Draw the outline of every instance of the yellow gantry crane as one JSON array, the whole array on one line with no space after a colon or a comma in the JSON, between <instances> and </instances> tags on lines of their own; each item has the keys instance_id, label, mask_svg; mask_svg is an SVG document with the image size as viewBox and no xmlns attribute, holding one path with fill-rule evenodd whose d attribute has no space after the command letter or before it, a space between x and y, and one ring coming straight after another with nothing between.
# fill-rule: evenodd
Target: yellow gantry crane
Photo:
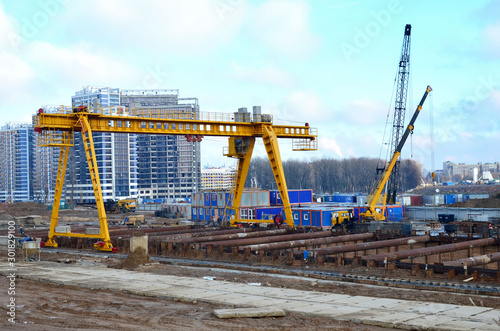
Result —
<instances>
[{"instance_id":1,"label":"yellow gantry crane","mask_svg":"<svg viewBox=\"0 0 500 331\"><path fill-rule=\"evenodd\" d=\"M91 107L87 106L69 107L61 106L55 112L47 113L40 109L33 117L34 130L38 133L38 145L48 147L60 147L58 168L49 235L46 247L58 247L55 236L94 238L102 240L94 246L102 251L116 251L111 243L93 142L92 132L147 134L185 135L188 141L201 141L203 136L223 136L229 138L229 146L224 149L224 155L238 159L237 177L233 195L230 225L240 221L239 207L256 137L262 137L263 141L284 206L285 221L289 226L294 227L292 214L277 138L292 138L292 149L296 151L317 150L317 130L310 127L308 123L302 126L292 125L273 125L273 119L271 115L260 113L260 107L254 107L253 115L241 107L237 113L205 113L193 110L175 110L158 108L150 109L129 109L125 107ZM100 222L100 234L56 232L60 204L69 152L69 148L74 146L74 132L81 132Z\"/></svg>"}]
</instances>

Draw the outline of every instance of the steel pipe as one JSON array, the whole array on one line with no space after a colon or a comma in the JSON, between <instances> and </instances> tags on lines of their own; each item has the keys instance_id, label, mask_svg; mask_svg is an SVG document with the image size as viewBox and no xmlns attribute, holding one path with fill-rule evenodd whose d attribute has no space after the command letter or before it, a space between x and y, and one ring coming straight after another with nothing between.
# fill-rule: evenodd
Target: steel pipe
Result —
<instances>
[{"instance_id":1,"label":"steel pipe","mask_svg":"<svg viewBox=\"0 0 500 331\"><path fill-rule=\"evenodd\" d=\"M257 231L241 233L223 234L219 234L215 233L215 234L211 236L207 236L190 238L184 238L176 240L168 240L174 243L197 243L215 241L221 241L237 239L252 238L270 236L289 233L290 229L273 229L275 230L261 231Z\"/></svg>"},{"instance_id":2,"label":"steel pipe","mask_svg":"<svg viewBox=\"0 0 500 331\"><path fill-rule=\"evenodd\" d=\"M457 267L464 267L462 266L471 267L478 266L500 261L500 253L492 253L494 254L483 255L467 258L452 261L448 261L443 263L444 266Z\"/></svg>"},{"instance_id":3,"label":"steel pipe","mask_svg":"<svg viewBox=\"0 0 500 331\"><path fill-rule=\"evenodd\" d=\"M266 244L257 244L239 247L243 249L248 248L253 251L265 250L271 250L286 249L291 248L312 246L319 245L335 243L369 239L374 237L374 233L359 233L361 234L346 235L323 238L319 238L300 240L295 240L283 242L270 243Z\"/></svg>"},{"instance_id":4,"label":"steel pipe","mask_svg":"<svg viewBox=\"0 0 500 331\"><path fill-rule=\"evenodd\" d=\"M239 239L201 243L199 244L204 244L214 246L224 247L229 246L242 246L247 245L258 244L287 241L304 239L326 237L332 236L332 231L317 231L319 232L304 233L281 235L270 236L253 238Z\"/></svg>"},{"instance_id":5,"label":"steel pipe","mask_svg":"<svg viewBox=\"0 0 500 331\"><path fill-rule=\"evenodd\" d=\"M431 247L408 250L403 251L372 255L362 257L362 259L367 261L378 260L383 260L392 261L431 255L442 253L450 252L454 251L477 247L487 246L495 243L495 238L484 238L486 239L481 239L457 243L450 244Z\"/></svg>"},{"instance_id":6,"label":"steel pipe","mask_svg":"<svg viewBox=\"0 0 500 331\"><path fill-rule=\"evenodd\" d=\"M199 229L192 229L188 231L181 232L155 237L159 240L174 241L185 239L188 240L188 238L200 237L200 238L212 236L214 235L225 234L241 233L250 232L255 229L242 228L234 229L228 229L210 228L204 229L197 228Z\"/></svg>"},{"instance_id":7,"label":"steel pipe","mask_svg":"<svg viewBox=\"0 0 500 331\"><path fill-rule=\"evenodd\" d=\"M422 236L418 236L403 238L370 242L361 243L346 245L324 248L312 249L308 251L314 255L326 255L342 253L356 251L360 251L373 249L393 246L397 246L410 244L419 242L427 242L431 239L429 235Z\"/></svg>"}]
</instances>

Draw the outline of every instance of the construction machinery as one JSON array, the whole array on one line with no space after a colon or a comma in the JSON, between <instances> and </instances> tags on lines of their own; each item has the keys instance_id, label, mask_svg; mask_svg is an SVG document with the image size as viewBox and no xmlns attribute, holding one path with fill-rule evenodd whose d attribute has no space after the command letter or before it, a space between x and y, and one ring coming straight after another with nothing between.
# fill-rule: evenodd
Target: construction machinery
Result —
<instances>
[{"instance_id":1,"label":"construction machinery","mask_svg":"<svg viewBox=\"0 0 500 331\"><path fill-rule=\"evenodd\" d=\"M139 224L144 224L146 223L144 215L130 215L132 216L127 216L123 222L124 225L132 226L136 226Z\"/></svg>"},{"instance_id":2,"label":"construction machinery","mask_svg":"<svg viewBox=\"0 0 500 331\"><path fill-rule=\"evenodd\" d=\"M154 213L155 218L156 217L159 217L173 219L177 219L177 214L171 210L173 209L169 207L165 207L160 210L156 210Z\"/></svg>"},{"instance_id":3,"label":"construction machinery","mask_svg":"<svg viewBox=\"0 0 500 331\"><path fill-rule=\"evenodd\" d=\"M386 184L397 161L401 154L401 151L410 133L413 133L414 125L417 118L428 95L432 89L429 85L427 88L402 137L392 157L382 173L372 191L368 197L368 205L366 211L360 214L362 221L374 220L379 221L385 220L385 208L387 193L384 193L383 206L378 208L376 205L378 200Z\"/></svg>"},{"instance_id":4,"label":"construction machinery","mask_svg":"<svg viewBox=\"0 0 500 331\"><path fill-rule=\"evenodd\" d=\"M395 153L401 138L403 134L407 101L410 70L410 56L411 34L411 25L407 24L405 27L402 49L398 68L398 72L396 81L397 85L395 103L391 144L391 155ZM397 159L388 182L388 193L386 197L386 202L393 205L396 201L397 191L401 185L400 164L400 160Z\"/></svg>"},{"instance_id":5,"label":"construction machinery","mask_svg":"<svg viewBox=\"0 0 500 331\"><path fill-rule=\"evenodd\" d=\"M331 215L332 228L341 226L344 227L351 225L352 222L353 224L352 210L345 209L347 210L342 210L336 211L333 213Z\"/></svg>"},{"instance_id":6,"label":"construction machinery","mask_svg":"<svg viewBox=\"0 0 500 331\"><path fill-rule=\"evenodd\" d=\"M38 145L48 147L60 147L58 168L49 236L46 245L48 247L58 247L55 237L59 236L92 238L101 239L95 246L98 250L109 251L117 251L111 243L93 141L93 132L148 134L183 135L188 139L195 137L198 142L205 136L229 137L229 147L224 150L224 155L238 159L238 168L235 187L231 194L231 212L227 215L231 226L240 221L239 207L256 137L262 138L283 203L285 221L290 227L294 227L292 212L278 145L278 138L292 138L292 149L298 151L317 150L317 130L308 125L273 125L273 116L261 113L259 106L254 106L252 115L244 107L233 113L203 113L193 109L180 111L166 108L140 109L131 109L124 107L104 107L100 105L90 105L86 107L67 107L61 106L55 112L47 113L41 108L33 118L34 131L38 133ZM86 154L87 162L99 216L100 230L99 234L72 233L68 232L64 233L55 231L58 221L59 208L70 147L74 146L74 132L81 132L82 141Z\"/></svg>"},{"instance_id":7,"label":"construction machinery","mask_svg":"<svg viewBox=\"0 0 500 331\"><path fill-rule=\"evenodd\" d=\"M122 199L117 201L110 199L108 199L104 204L105 211L109 213L117 213L136 212L137 202L135 199Z\"/></svg>"}]
</instances>

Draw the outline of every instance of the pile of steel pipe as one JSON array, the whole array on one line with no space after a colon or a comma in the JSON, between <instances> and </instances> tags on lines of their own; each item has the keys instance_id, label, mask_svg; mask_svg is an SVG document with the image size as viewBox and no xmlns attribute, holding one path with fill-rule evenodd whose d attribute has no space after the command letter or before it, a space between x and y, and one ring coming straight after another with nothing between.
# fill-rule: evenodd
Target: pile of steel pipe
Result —
<instances>
[{"instance_id":1,"label":"pile of steel pipe","mask_svg":"<svg viewBox=\"0 0 500 331\"><path fill-rule=\"evenodd\" d=\"M147 228L146 227L140 228L110 228L109 231L110 236L125 236L140 232L141 233L155 234L164 233L174 233L172 232L178 233L183 231L185 232L189 232L193 231L191 226L180 226L178 227Z\"/></svg>"},{"instance_id":2,"label":"pile of steel pipe","mask_svg":"<svg viewBox=\"0 0 500 331\"><path fill-rule=\"evenodd\" d=\"M220 232L215 232L213 235L200 237L184 238L176 240L168 240L175 243L202 243L214 241L223 241L237 239L252 238L269 236L273 236L281 234L285 234L292 230L284 229L273 229L275 230L264 231L244 232L246 233L241 232L228 234L220 234Z\"/></svg>"},{"instance_id":3,"label":"pile of steel pipe","mask_svg":"<svg viewBox=\"0 0 500 331\"><path fill-rule=\"evenodd\" d=\"M332 236L332 231L317 231L319 232L301 233L282 235L277 235L261 237L254 238L238 239L220 241L201 243L215 247L242 246L247 245L269 243L276 242L280 242L304 239L326 237Z\"/></svg>"},{"instance_id":4,"label":"pile of steel pipe","mask_svg":"<svg viewBox=\"0 0 500 331\"><path fill-rule=\"evenodd\" d=\"M405 245L415 243L429 242L430 238L429 234L422 236L417 236L411 237L377 241L368 242L346 245L324 248L310 249L308 254L319 255L326 255L350 252L367 250L387 247Z\"/></svg>"},{"instance_id":5,"label":"pile of steel pipe","mask_svg":"<svg viewBox=\"0 0 500 331\"><path fill-rule=\"evenodd\" d=\"M495 238L484 238L486 239L481 239L463 242L444 245L408 250L397 252L386 253L366 256L362 257L363 260L370 261L382 260L391 261L402 260L406 259L432 255L466 249L478 247L487 246L495 243Z\"/></svg>"},{"instance_id":6,"label":"pile of steel pipe","mask_svg":"<svg viewBox=\"0 0 500 331\"><path fill-rule=\"evenodd\" d=\"M156 236L155 235L155 239L160 240L173 241L190 238L199 237L206 237L211 236L215 234L225 233L230 234L235 233L248 232L252 230L248 229L229 229L221 230L217 228L195 228L197 229L192 229L181 231L174 232Z\"/></svg>"},{"instance_id":7,"label":"pile of steel pipe","mask_svg":"<svg viewBox=\"0 0 500 331\"><path fill-rule=\"evenodd\" d=\"M484 255L466 258L453 261L448 261L443 263L444 266L457 267L464 267L462 266L471 267L487 264L500 261L500 253L494 253L492 254Z\"/></svg>"},{"instance_id":8,"label":"pile of steel pipe","mask_svg":"<svg viewBox=\"0 0 500 331\"><path fill-rule=\"evenodd\" d=\"M258 251L263 250L265 251L270 250L289 249L287 248L307 247L328 244L361 240L369 239L374 237L374 233L359 233L361 234L344 235L332 237L307 239L286 241L287 242L279 242L264 244L257 244L245 246L240 246L241 249L245 249L248 248L253 251ZM343 247L342 245L337 247Z\"/></svg>"}]
</instances>

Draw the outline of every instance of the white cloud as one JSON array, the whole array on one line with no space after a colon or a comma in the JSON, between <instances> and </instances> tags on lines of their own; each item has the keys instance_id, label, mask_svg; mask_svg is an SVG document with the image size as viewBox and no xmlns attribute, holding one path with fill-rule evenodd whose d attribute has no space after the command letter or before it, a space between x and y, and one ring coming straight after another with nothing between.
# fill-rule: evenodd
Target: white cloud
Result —
<instances>
[{"instance_id":1,"label":"white cloud","mask_svg":"<svg viewBox=\"0 0 500 331\"><path fill-rule=\"evenodd\" d=\"M285 106L274 114L279 118L285 118L291 120L309 122L313 127L320 125L320 121L328 120L327 114L328 114L327 108L323 103L321 99L314 91L308 90L297 90L288 95L285 101Z\"/></svg>"},{"instance_id":2,"label":"white cloud","mask_svg":"<svg viewBox=\"0 0 500 331\"><path fill-rule=\"evenodd\" d=\"M77 40L87 40L104 45L108 45L110 49L120 46L126 46L131 48L130 54L140 48L150 50L158 50L175 54L204 55L221 44L231 39L238 33L245 7L244 2L231 2L222 14L217 1L194 0L188 1L161 0L142 2L133 0L105 1L92 0L90 1L68 2L66 12L63 18L63 25L68 28L67 35L71 35ZM162 53L151 52L151 58L157 57L162 58ZM75 24L75 22L82 22L82 18L92 18L88 20L83 19L87 24ZM128 54L116 54L119 56Z\"/></svg>"},{"instance_id":3,"label":"white cloud","mask_svg":"<svg viewBox=\"0 0 500 331\"><path fill-rule=\"evenodd\" d=\"M331 138L321 137L320 135L319 140L319 148L322 153L327 154L331 154L327 152L332 152L339 156L341 159L343 156L341 149L337 143L335 139Z\"/></svg>"},{"instance_id":4,"label":"white cloud","mask_svg":"<svg viewBox=\"0 0 500 331\"><path fill-rule=\"evenodd\" d=\"M496 111L497 113L500 109L500 86L498 86L499 89L495 90L492 91L490 99L490 103L491 105Z\"/></svg>"},{"instance_id":5,"label":"white cloud","mask_svg":"<svg viewBox=\"0 0 500 331\"><path fill-rule=\"evenodd\" d=\"M489 26L482 31L483 37L484 37L485 47L488 51L489 54L495 57L500 57L500 22L496 22L496 23Z\"/></svg>"},{"instance_id":6,"label":"white cloud","mask_svg":"<svg viewBox=\"0 0 500 331\"><path fill-rule=\"evenodd\" d=\"M385 123L386 118L387 114L387 105L380 102L369 100L353 100L344 105L344 109L341 113L340 117L347 125L363 126L365 127L370 125L374 125L381 128Z\"/></svg>"},{"instance_id":7,"label":"white cloud","mask_svg":"<svg viewBox=\"0 0 500 331\"><path fill-rule=\"evenodd\" d=\"M17 34L14 25L14 21L3 11L3 5L0 1L0 50L4 51L4 52L8 50L12 51L13 47L12 43L13 39Z\"/></svg>"},{"instance_id":8,"label":"white cloud","mask_svg":"<svg viewBox=\"0 0 500 331\"><path fill-rule=\"evenodd\" d=\"M5 101L6 98L12 97L12 93L17 90L25 88L26 86L30 84L35 75L34 70L24 61L11 53L6 52L2 52L0 59L2 63L0 66L0 98Z\"/></svg>"},{"instance_id":9,"label":"white cloud","mask_svg":"<svg viewBox=\"0 0 500 331\"><path fill-rule=\"evenodd\" d=\"M295 59L301 59L305 58L318 48L319 40L310 30L309 25L309 17L310 11L307 2L295 0L272 0L265 2L256 9L251 24L256 38L265 42L272 52L275 52L281 56L286 56Z\"/></svg>"},{"instance_id":10,"label":"white cloud","mask_svg":"<svg viewBox=\"0 0 500 331\"><path fill-rule=\"evenodd\" d=\"M29 45L29 54L27 57L32 66L37 69L38 79L49 82L55 78L58 85L65 84L76 86L83 84L92 84L94 81L96 85L117 86L123 87L137 81L140 82L141 72L131 67L118 59L114 58L112 54L97 51L84 44L66 48L60 48L48 43L38 42L34 42Z\"/></svg>"},{"instance_id":11,"label":"white cloud","mask_svg":"<svg viewBox=\"0 0 500 331\"><path fill-rule=\"evenodd\" d=\"M235 74L237 78L247 82L272 85L275 86L288 87L295 84L295 80L289 73L278 68L272 65L263 67L249 67L241 66L233 62L232 66L234 70Z\"/></svg>"}]
</instances>

